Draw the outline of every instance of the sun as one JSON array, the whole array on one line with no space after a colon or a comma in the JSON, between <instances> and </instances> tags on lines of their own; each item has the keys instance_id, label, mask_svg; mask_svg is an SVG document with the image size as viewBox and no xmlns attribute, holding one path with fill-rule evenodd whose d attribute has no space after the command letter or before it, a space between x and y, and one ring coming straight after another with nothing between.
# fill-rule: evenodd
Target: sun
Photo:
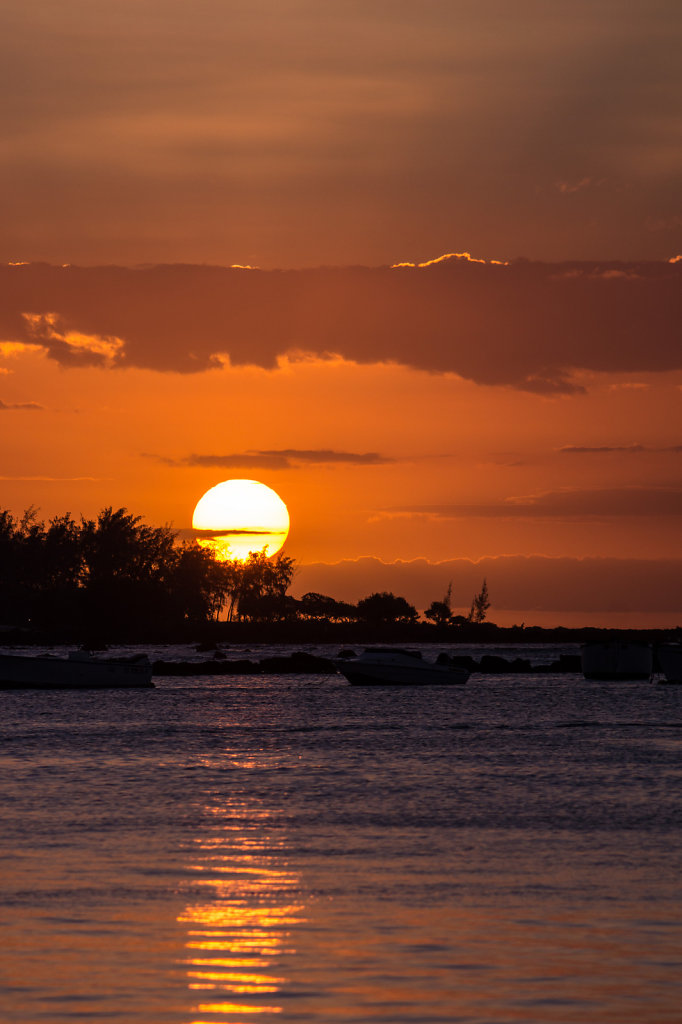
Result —
<instances>
[{"instance_id":1,"label":"sun","mask_svg":"<svg viewBox=\"0 0 682 1024\"><path fill-rule=\"evenodd\" d=\"M215 485L203 495L194 509L192 524L200 544L211 548L220 560L231 559L246 560L250 552L265 552L270 557L281 549L288 535L290 522L287 506L273 489L255 480L243 479L231 479Z\"/></svg>"}]
</instances>

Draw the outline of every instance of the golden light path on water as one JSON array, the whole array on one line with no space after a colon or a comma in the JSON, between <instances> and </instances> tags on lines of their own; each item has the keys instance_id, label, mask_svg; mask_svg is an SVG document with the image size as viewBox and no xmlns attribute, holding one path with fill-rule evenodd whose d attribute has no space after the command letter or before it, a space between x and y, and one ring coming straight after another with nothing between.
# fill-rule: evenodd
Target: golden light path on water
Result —
<instances>
[{"instance_id":1,"label":"golden light path on water","mask_svg":"<svg viewBox=\"0 0 682 1024\"><path fill-rule=\"evenodd\" d=\"M277 969L278 960L285 954L293 954L291 929L302 921L302 906L292 899L300 880L279 861L267 833L267 813L243 808L241 815L232 804L229 809L218 807L209 809L215 824L208 834L197 840L196 853L188 868L198 877L190 883L200 898L188 906L178 920L187 927L185 968L194 1014L188 1024L239 1024L258 1015L273 1015L283 1011L277 996L286 980ZM235 817L249 820L249 825L232 823Z\"/></svg>"}]
</instances>

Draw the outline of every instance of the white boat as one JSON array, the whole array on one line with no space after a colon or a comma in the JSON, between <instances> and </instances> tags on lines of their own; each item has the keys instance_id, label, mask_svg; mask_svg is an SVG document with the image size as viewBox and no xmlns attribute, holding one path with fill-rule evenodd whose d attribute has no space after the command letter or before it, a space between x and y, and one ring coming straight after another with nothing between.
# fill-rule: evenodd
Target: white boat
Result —
<instances>
[{"instance_id":1,"label":"white boat","mask_svg":"<svg viewBox=\"0 0 682 1024\"><path fill-rule=\"evenodd\" d=\"M672 643L659 646L656 652L658 661L658 665L665 678L666 683L682 683L682 644L676 644Z\"/></svg>"},{"instance_id":2,"label":"white boat","mask_svg":"<svg viewBox=\"0 0 682 1024\"><path fill-rule=\"evenodd\" d=\"M651 678L653 670L653 652L651 647L643 644L620 641L585 644L581 649L581 667L585 678L596 680L634 680Z\"/></svg>"},{"instance_id":3,"label":"white boat","mask_svg":"<svg viewBox=\"0 0 682 1024\"><path fill-rule=\"evenodd\" d=\"M0 653L0 689L30 688L35 689L67 689L153 687L151 664L145 655L129 659L95 658L85 650L69 653L67 658L44 656L35 657Z\"/></svg>"},{"instance_id":4,"label":"white boat","mask_svg":"<svg viewBox=\"0 0 682 1024\"><path fill-rule=\"evenodd\" d=\"M419 652L389 649L369 649L359 656L348 660L340 659L334 661L335 667L352 685L464 685L470 674L466 668L424 661Z\"/></svg>"}]
</instances>

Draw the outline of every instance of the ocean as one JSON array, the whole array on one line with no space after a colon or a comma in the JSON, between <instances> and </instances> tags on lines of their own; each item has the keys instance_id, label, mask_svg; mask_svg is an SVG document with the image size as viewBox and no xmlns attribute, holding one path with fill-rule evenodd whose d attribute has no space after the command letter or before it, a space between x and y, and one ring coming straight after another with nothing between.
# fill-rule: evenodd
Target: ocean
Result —
<instances>
[{"instance_id":1,"label":"ocean","mask_svg":"<svg viewBox=\"0 0 682 1024\"><path fill-rule=\"evenodd\" d=\"M663 1024L682 1021L682 687L585 681L580 674L473 675L464 688L355 688L338 675L195 676L156 678L154 691L7 691L0 694L0 1019L4 1024L94 1022L130 1024L380 1024L519 1024ZM544 662L575 648L493 650ZM202 657L183 648L156 648L151 655L169 660ZM283 652L269 647L249 657ZM491 649L462 649L476 657Z\"/></svg>"}]
</instances>

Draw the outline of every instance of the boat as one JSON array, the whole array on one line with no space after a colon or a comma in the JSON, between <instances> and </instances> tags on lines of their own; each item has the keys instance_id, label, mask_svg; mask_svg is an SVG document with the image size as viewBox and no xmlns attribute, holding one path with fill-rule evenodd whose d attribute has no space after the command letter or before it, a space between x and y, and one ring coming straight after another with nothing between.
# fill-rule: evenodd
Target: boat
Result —
<instances>
[{"instance_id":1,"label":"boat","mask_svg":"<svg viewBox=\"0 0 682 1024\"><path fill-rule=\"evenodd\" d=\"M581 649L581 665L584 678L592 680L634 680L649 679L653 671L653 652L651 646L621 641L610 641L583 645Z\"/></svg>"},{"instance_id":2,"label":"boat","mask_svg":"<svg viewBox=\"0 0 682 1024\"><path fill-rule=\"evenodd\" d=\"M682 644L669 643L659 646L656 651L658 666L664 677L660 682L672 684L682 684Z\"/></svg>"},{"instance_id":3,"label":"boat","mask_svg":"<svg viewBox=\"0 0 682 1024\"><path fill-rule=\"evenodd\" d=\"M86 651L74 651L65 658L50 656L29 656L9 654L0 654L0 689L85 689L153 687L151 664L145 654L130 659L96 658Z\"/></svg>"},{"instance_id":4,"label":"boat","mask_svg":"<svg viewBox=\"0 0 682 1024\"><path fill-rule=\"evenodd\" d=\"M466 668L422 660L420 652L394 649L367 649L363 654L351 659L335 659L334 664L338 671L353 685L406 685L410 686L435 685L462 685L466 683L470 673Z\"/></svg>"}]
</instances>

